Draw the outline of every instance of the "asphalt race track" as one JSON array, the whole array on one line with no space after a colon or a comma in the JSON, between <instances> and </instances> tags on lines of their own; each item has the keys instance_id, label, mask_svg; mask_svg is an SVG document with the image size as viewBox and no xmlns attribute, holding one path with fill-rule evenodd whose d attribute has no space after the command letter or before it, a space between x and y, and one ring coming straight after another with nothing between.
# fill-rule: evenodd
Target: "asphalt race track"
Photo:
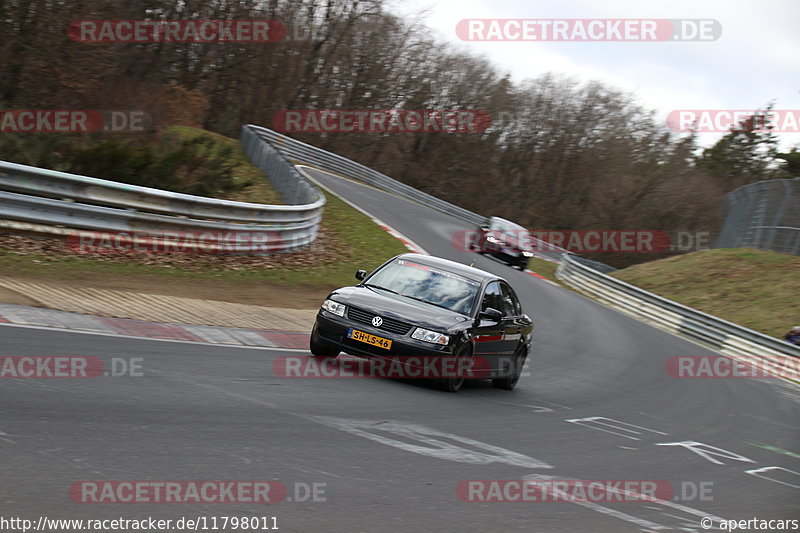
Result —
<instances>
[{"instance_id":1,"label":"asphalt race track","mask_svg":"<svg viewBox=\"0 0 800 533\"><path fill-rule=\"evenodd\" d=\"M0 485L0 517L122 519L275 516L280 532L521 531L531 532L702 531L700 519L800 519L800 396L797 388L778 380L672 378L664 368L671 356L711 354L699 346L651 327L491 259L460 251L450 243L455 231L470 228L446 215L355 183L312 171L315 179L411 238L432 254L468 263L507 277L536 323L536 351L529 358L531 373L511 392L493 389L489 383L472 383L456 394L445 393L430 384L382 379L287 379L276 377L272 364L279 356L306 356L307 352L227 347L84 334L7 326L0 327L0 356L80 355L127 361L140 357L141 375L87 379L0 379L0 456L4 473ZM277 480L289 489L281 503L75 503L68 492L73 483L94 480ZM588 480L665 480L676 490L672 498L657 502L465 502L455 490L465 480L542 480L552 478ZM317 501L306 493L316 483Z\"/></svg>"}]
</instances>

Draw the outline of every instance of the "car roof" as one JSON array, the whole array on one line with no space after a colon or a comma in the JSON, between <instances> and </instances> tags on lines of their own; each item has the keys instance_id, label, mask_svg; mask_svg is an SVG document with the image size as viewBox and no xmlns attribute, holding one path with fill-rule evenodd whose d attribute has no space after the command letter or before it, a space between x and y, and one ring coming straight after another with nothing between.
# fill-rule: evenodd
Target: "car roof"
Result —
<instances>
[{"instance_id":1,"label":"car roof","mask_svg":"<svg viewBox=\"0 0 800 533\"><path fill-rule=\"evenodd\" d=\"M528 231L524 227L509 220L498 217L490 217L490 224L495 221L499 225L511 228Z\"/></svg>"},{"instance_id":2,"label":"car roof","mask_svg":"<svg viewBox=\"0 0 800 533\"><path fill-rule=\"evenodd\" d=\"M397 256L398 259L410 260L424 265L442 269L474 281L482 282L486 280L502 280L502 278L486 271L454 261L438 257L414 253L408 253Z\"/></svg>"}]
</instances>

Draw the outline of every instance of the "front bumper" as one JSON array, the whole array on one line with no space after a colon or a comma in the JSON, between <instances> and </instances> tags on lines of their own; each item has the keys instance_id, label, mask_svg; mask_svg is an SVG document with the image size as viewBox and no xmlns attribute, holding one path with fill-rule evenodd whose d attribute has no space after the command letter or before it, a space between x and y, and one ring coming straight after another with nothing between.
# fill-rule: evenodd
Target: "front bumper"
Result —
<instances>
[{"instance_id":1,"label":"front bumper","mask_svg":"<svg viewBox=\"0 0 800 533\"><path fill-rule=\"evenodd\" d=\"M339 317L321 309L316 318L316 322L312 334L313 340L337 346L344 352L353 355L368 357L375 356L379 357L412 356L434 357L449 356L453 355L452 346L439 346L412 339L410 335L413 331L413 327L406 335L399 335L343 317ZM350 328L391 340L392 344L390 350L370 345L347 337L347 333Z\"/></svg>"},{"instance_id":2,"label":"front bumper","mask_svg":"<svg viewBox=\"0 0 800 533\"><path fill-rule=\"evenodd\" d=\"M529 258L525 256L520 252L508 250L495 249L488 252L489 254L511 265L518 266L525 268L528 264Z\"/></svg>"}]
</instances>

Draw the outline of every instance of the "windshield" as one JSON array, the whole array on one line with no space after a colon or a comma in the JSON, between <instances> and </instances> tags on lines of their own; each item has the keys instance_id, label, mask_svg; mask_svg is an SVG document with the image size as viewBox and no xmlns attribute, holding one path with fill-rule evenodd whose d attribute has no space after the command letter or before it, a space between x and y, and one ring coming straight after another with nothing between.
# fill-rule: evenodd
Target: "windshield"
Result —
<instances>
[{"instance_id":1,"label":"windshield","mask_svg":"<svg viewBox=\"0 0 800 533\"><path fill-rule=\"evenodd\" d=\"M401 259L397 259L385 266L368 279L365 285L372 287L382 288L398 294L461 314L468 315L472 314L473 304L479 287L478 283L452 273L443 270Z\"/></svg>"},{"instance_id":2,"label":"windshield","mask_svg":"<svg viewBox=\"0 0 800 533\"><path fill-rule=\"evenodd\" d=\"M522 227L505 221L498 220L494 220L490 226L490 228L495 235L502 240L505 245L517 247L524 250L530 250L532 247L531 237L528 231Z\"/></svg>"}]
</instances>

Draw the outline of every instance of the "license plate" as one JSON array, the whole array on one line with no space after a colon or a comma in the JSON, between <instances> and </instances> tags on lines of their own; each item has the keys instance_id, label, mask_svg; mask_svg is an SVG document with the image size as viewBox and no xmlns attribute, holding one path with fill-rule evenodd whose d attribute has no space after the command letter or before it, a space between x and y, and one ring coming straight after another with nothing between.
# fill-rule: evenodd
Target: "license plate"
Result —
<instances>
[{"instance_id":1,"label":"license plate","mask_svg":"<svg viewBox=\"0 0 800 533\"><path fill-rule=\"evenodd\" d=\"M362 342L371 345L390 350L392 342L391 340L380 337L353 329L348 329L348 337L354 340Z\"/></svg>"}]
</instances>

